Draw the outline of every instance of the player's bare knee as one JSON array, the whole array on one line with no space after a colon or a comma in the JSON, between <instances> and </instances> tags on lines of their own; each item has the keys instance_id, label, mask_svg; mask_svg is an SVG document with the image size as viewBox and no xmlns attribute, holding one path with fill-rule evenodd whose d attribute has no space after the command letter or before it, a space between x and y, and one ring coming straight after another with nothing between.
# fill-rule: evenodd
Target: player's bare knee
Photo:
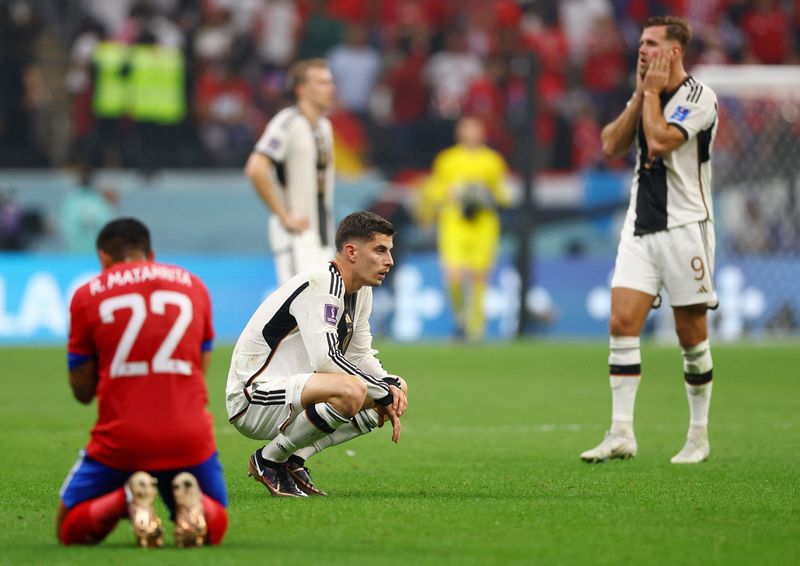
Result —
<instances>
[{"instance_id":1,"label":"player's bare knee","mask_svg":"<svg viewBox=\"0 0 800 566\"><path fill-rule=\"evenodd\" d=\"M609 322L609 332L611 336L639 336L639 330L636 326L634 318L626 313L612 313Z\"/></svg>"},{"instance_id":2,"label":"player's bare knee","mask_svg":"<svg viewBox=\"0 0 800 566\"><path fill-rule=\"evenodd\" d=\"M367 387L365 382L354 376L347 376L342 381L337 395L339 402L339 410L348 417L352 417L360 410L364 403L367 396Z\"/></svg>"},{"instance_id":3,"label":"player's bare knee","mask_svg":"<svg viewBox=\"0 0 800 566\"><path fill-rule=\"evenodd\" d=\"M707 339L708 335L706 324L701 324L694 321L676 321L675 329L680 344L682 348L689 348L698 344Z\"/></svg>"}]
</instances>

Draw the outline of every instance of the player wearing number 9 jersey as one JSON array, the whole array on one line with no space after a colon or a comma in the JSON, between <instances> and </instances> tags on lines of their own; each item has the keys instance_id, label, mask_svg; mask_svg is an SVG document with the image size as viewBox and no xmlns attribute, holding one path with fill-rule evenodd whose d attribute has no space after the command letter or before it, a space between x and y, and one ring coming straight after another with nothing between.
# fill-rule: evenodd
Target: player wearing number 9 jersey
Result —
<instances>
[{"instance_id":1,"label":"player wearing number 9 jersey","mask_svg":"<svg viewBox=\"0 0 800 566\"><path fill-rule=\"evenodd\" d=\"M211 305L208 291L200 279L180 267L155 262L147 228L138 220L123 217L106 225L98 236L97 249L103 272L75 291L72 301L68 353L70 381L77 400L87 404L96 394L99 414L89 441L63 486L59 514L59 537L63 544L97 542L109 533L120 516L130 515L139 545L158 546L163 540L163 529L152 508L156 482L176 524L176 542L181 546L220 541L226 529L226 490L216 453L212 417L206 408L208 398L203 374L208 364L213 336Z\"/></svg>"},{"instance_id":2,"label":"player wearing number 9 jersey","mask_svg":"<svg viewBox=\"0 0 800 566\"><path fill-rule=\"evenodd\" d=\"M683 377L691 416L685 445L670 461L676 464L699 464L709 457L708 419L712 390L713 365L708 332L707 309L716 307L718 302L713 280L714 250L711 155L718 124L717 97L711 89L688 75L682 60L692 34L687 20L671 16L656 16L644 21L639 46L636 88L625 110L602 130L603 150L610 157L619 158L632 146L637 150L630 203L621 235L611 287L609 377L612 395L612 424L602 443L580 454L586 462L600 462L615 458L626 459L635 456L639 448L634 435L634 405L642 374L640 336L651 306L659 306L661 289L667 290L683 358Z\"/></svg>"}]
</instances>

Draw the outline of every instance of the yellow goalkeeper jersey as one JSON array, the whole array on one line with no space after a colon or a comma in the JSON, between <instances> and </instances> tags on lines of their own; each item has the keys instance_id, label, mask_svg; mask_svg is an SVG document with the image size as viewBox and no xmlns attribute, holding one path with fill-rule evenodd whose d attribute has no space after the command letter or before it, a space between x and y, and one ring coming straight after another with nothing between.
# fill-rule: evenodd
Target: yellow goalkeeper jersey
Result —
<instances>
[{"instance_id":1,"label":"yellow goalkeeper jersey","mask_svg":"<svg viewBox=\"0 0 800 566\"><path fill-rule=\"evenodd\" d=\"M459 144L440 152L434 162L431 176L424 190L422 205L424 215L428 217L438 211L439 224L438 229L440 250L444 261L449 264L480 269L488 268L493 262L500 235L500 224L496 208L508 206L510 198L505 182L506 170L505 162L499 153L485 146L472 149Z\"/></svg>"}]
</instances>

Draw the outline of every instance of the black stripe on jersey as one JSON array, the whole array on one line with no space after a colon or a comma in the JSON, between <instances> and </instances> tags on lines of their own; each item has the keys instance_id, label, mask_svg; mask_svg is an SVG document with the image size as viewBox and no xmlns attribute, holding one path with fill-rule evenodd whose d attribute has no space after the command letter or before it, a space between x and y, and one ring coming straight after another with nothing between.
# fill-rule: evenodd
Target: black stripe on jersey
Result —
<instances>
[{"instance_id":1,"label":"black stripe on jersey","mask_svg":"<svg viewBox=\"0 0 800 566\"><path fill-rule=\"evenodd\" d=\"M337 336L339 344L339 348L342 353L346 353L353 335L354 325L354 315L357 297L357 293L353 293L344 297L344 309L337 328Z\"/></svg>"},{"instance_id":2,"label":"black stripe on jersey","mask_svg":"<svg viewBox=\"0 0 800 566\"><path fill-rule=\"evenodd\" d=\"M697 82L692 79L691 83L691 87L686 99L689 102L696 103L698 102L703 90L703 85Z\"/></svg>"},{"instance_id":3,"label":"black stripe on jersey","mask_svg":"<svg viewBox=\"0 0 800 566\"><path fill-rule=\"evenodd\" d=\"M331 273L331 278L329 290L330 294L342 299L341 295L343 287L343 280L334 262L329 264L329 270Z\"/></svg>"},{"instance_id":4,"label":"black stripe on jersey","mask_svg":"<svg viewBox=\"0 0 800 566\"><path fill-rule=\"evenodd\" d=\"M250 396L247 389L260 374L267 368L273 357L279 344L297 325L296 320L289 312L289 308L292 302L303 290L309 286L309 282L305 282L288 298L262 330L262 336L270 347L271 350L264 363L247 381L244 386L244 393L249 402Z\"/></svg>"},{"instance_id":5,"label":"black stripe on jersey","mask_svg":"<svg viewBox=\"0 0 800 566\"><path fill-rule=\"evenodd\" d=\"M648 146L642 122L640 121L638 131L639 151L639 167L636 173L638 187L636 201L636 215L634 229L634 235L638 236L667 229L668 216L667 211L667 184L666 180L667 172L663 160L659 158L650 160Z\"/></svg>"},{"instance_id":6,"label":"black stripe on jersey","mask_svg":"<svg viewBox=\"0 0 800 566\"><path fill-rule=\"evenodd\" d=\"M357 375L369 383L377 386L384 390L389 394L390 393L389 386L381 380L379 380L362 371L344 357L339 349L335 335L327 333L328 351L328 355L333 362L347 373L351 375Z\"/></svg>"},{"instance_id":7,"label":"black stripe on jersey","mask_svg":"<svg viewBox=\"0 0 800 566\"><path fill-rule=\"evenodd\" d=\"M271 349L270 357L282 339L286 337L297 325L297 321L290 313L290 308L292 303L299 294L309 286L309 282L307 281L302 284L289 296L263 328L261 334Z\"/></svg>"},{"instance_id":8,"label":"black stripe on jersey","mask_svg":"<svg viewBox=\"0 0 800 566\"><path fill-rule=\"evenodd\" d=\"M682 134L684 138L684 140L688 140L689 136L689 135L685 128L681 125L677 123L673 122L669 122L668 125L672 126L679 130Z\"/></svg>"},{"instance_id":9,"label":"black stripe on jersey","mask_svg":"<svg viewBox=\"0 0 800 566\"><path fill-rule=\"evenodd\" d=\"M707 129L700 131L697 135L697 141L698 159L699 163L707 163L710 159L710 150L713 130L716 124L716 118ZM716 104L715 109L716 111Z\"/></svg>"},{"instance_id":10,"label":"black stripe on jersey","mask_svg":"<svg viewBox=\"0 0 800 566\"><path fill-rule=\"evenodd\" d=\"M328 217L325 200L325 194L322 192L318 192L317 195L318 223L319 235L322 246L328 246L328 227L327 223Z\"/></svg>"},{"instance_id":11,"label":"black stripe on jersey","mask_svg":"<svg viewBox=\"0 0 800 566\"><path fill-rule=\"evenodd\" d=\"M287 169L284 162L271 160L273 165L274 172L280 188L285 191L288 185Z\"/></svg>"}]
</instances>

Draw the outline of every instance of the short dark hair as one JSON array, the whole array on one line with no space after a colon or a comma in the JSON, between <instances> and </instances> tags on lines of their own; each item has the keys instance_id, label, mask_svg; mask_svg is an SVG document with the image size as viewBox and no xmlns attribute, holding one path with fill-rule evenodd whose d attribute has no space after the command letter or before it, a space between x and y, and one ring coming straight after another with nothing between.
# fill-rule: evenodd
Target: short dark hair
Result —
<instances>
[{"instance_id":1,"label":"short dark hair","mask_svg":"<svg viewBox=\"0 0 800 566\"><path fill-rule=\"evenodd\" d=\"M335 242L337 251L342 251L347 242L353 240L369 240L377 233L389 236L393 236L395 232L394 226L387 220L381 216L372 212L366 211L359 211L350 214L343 219L339 224L336 235Z\"/></svg>"},{"instance_id":2,"label":"short dark hair","mask_svg":"<svg viewBox=\"0 0 800 566\"><path fill-rule=\"evenodd\" d=\"M110 256L114 262L124 261L127 255L133 251L138 251L148 255L152 254L149 229L140 221L134 218L118 218L108 223L103 227L98 235L96 245L97 249L102 251Z\"/></svg>"},{"instance_id":3,"label":"short dark hair","mask_svg":"<svg viewBox=\"0 0 800 566\"><path fill-rule=\"evenodd\" d=\"M311 68L328 68L327 61L323 58L310 58L297 61L291 65L288 72L287 87L289 91L292 95L296 96L296 88L305 83L308 77L308 70Z\"/></svg>"},{"instance_id":4,"label":"short dark hair","mask_svg":"<svg viewBox=\"0 0 800 566\"><path fill-rule=\"evenodd\" d=\"M642 25L643 30L650 27L666 26L666 37L671 40L678 41L684 51L692 37L692 33L690 25L686 19L674 16L655 16L647 19Z\"/></svg>"}]
</instances>

